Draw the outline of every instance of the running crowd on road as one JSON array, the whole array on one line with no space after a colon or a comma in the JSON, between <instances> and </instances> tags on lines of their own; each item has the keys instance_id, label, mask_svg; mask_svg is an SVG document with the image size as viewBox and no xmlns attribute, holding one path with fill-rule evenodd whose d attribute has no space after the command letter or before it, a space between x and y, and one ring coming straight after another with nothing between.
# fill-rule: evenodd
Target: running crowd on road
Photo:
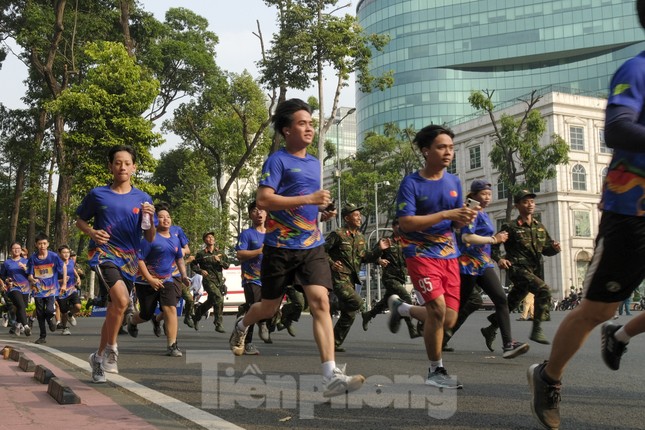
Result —
<instances>
[{"instance_id":1,"label":"running crowd on road","mask_svg":"<svg viewBox=\"0 0 645 430\"><path fill-rule=\"evenodd\" d=\"M510 360L528 352L530 344L513 339L509 313L518 310L528 296L533 299L531 341L552 346L548 359L529 367L527 374L533 414L544 428L559 429L562 379L567 365L597 325L601 325L602 357L609 369L617 370L632 338L645 331L645 312L640 313L623 326L611 322L619 306L628 301L645 276L645 51L622 64L611 80L605 120L605 142L614 150L601 197L602 216L593 256L581 292L575 292L576 307L567 314L551 341L542 329L552 303L551 288L544 280L543 258L557 255L562 247L535 215L539 195L523 188L512 197L518 217L503 224L498 232L485 210L492 201L492 182L482 177L471 182L465 197L460 179L446 171L454 159L454 133L447 126L431 124L419 130L413 140L424 161L420 169L404 177L398 189L392 235L369 247L362 233L362 206L347 202L339 209L344 224L324 237L318 225L338 216L330 191L321 188L320 161L307 151L315 137L311 106L299 99L284 100L276 108L273 118L274 132L284 140L284 147L269 155L263 166L255 199L247 206L250 225L238 238L235 257L242 263L242 283L246 303L241 306L228 340L233 355L260 355L253 342L254 326L264 343L272 343L271 332L286 329L292 337L303 307L309 309L326 398L359 390L366 378L361 374L347 374L344 366L337 365L335 354L345 352L347 336L358 314L365 332L378 315L389 309L388 329L396 334L404 320L410 338L422 337L428 362L426 384L443 389L461 389L463 382L447 372L444 353L454 350L448 343L481 302L480 290L490 297L496 309L481 332L485 346L492 352L500 329L502 357ZM229 256L216 245L216 232L203 233L204 247L192 257L184 230L172 223L171 210L131 184L138 156L131 146L116 146L108 152L109 185L93 188L78 206L76 227L90 238L88 261L99 281L99 296L105 299L106 314L96 351L89 356L93 383L106 383L106 373L118 373L118 336L124 325L132 338L140 335L138 326L150 320L155 336L166 335L166 355L180 358L177 305L182 297L187 301L184 323L198 331L200 320L212 312L215 332L226 333L221 315L227 290L223 273L230 265ZM82 274L67 244L52 252L47 235L37 234L31 256L18 242L11 244L9 257L0 268L0 284L7 322L14 336L31 336L34 319L26 310L33 299L38 330L37 344L46 343L48 331L70 335L81 307L80 292ZM385 296L369 310L360 293L360 268L365 263L376 263L383 271ZM513 286L507 296L495 268L505 271ZM645 0L636 0L638 18L645 29ZM204 289L206 302L194 301L191 291ZM412 293L405 287L408 276L412 284ZM335 327L331 315L340 312ZM188 268L196 275L190 280Z\"/></svg>"}]
</instances>

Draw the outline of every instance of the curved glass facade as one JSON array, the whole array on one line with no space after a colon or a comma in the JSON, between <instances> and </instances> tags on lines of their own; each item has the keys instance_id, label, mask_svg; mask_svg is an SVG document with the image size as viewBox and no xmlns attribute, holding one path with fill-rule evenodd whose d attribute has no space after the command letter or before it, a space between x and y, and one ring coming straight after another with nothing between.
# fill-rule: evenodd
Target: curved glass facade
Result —
<instances>
[{"instance_id":1,"label":"curved glass facade","mask_svg":"<svg viewBox=\"0 0 645 430\"><path fill-rule=\"evenodd\" d=\"M418 129L430 123L456 123L475 113L467 100L472 90L495 90L493 100L499 106L508 101L516 104L517 98L530 94L532 90L556 91L605 97L611 76L619 65L645 48L645 34L637 19L634 0L547 0L539 2L532 0L479 1L467 0L362 0L357 7L358 20L367 33L390 34L391 41L383 52L375 52L371 66L372 72L378 74L393 69L395 82L393 87L382 92L364 93L357 91L356 100L359 142L369 130L381 132L384 124L392 121L402 127L411 125Z\"/></svg>"}]
</instances>

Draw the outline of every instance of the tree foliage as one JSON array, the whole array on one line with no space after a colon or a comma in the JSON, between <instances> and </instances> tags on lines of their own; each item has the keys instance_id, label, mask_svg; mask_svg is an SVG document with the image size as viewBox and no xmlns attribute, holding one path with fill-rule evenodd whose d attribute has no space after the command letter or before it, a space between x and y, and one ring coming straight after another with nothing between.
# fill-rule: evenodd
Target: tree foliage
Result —
<instances>
[{"instance_id":1,"label":"tree foliage","mask_svg":"<svg viewBox=\"0 0 645 430\"><path fill-rule=\"evenodd\" d=\"M568 153L569 147L562 137L556 134L552 135L549 142L545 144L541 144L542 137L546 130L546 121L535 107L541 98L533 90L529 99L523 101L527 106L522 114L516 117L504 114L497 120L494 114L495 107L492 101L493 91L472 91L468 101L475 109L482 110L488 114L494 129L494 144L490 154L490 159L493 166L499 173L499 180L508 188L509 192L507 203L506 220L510 222L513 203L513 195L523 189L538 189L542 181L553 178L557 175L556 166L568 163Z\"/></svg>"}]
</instances>

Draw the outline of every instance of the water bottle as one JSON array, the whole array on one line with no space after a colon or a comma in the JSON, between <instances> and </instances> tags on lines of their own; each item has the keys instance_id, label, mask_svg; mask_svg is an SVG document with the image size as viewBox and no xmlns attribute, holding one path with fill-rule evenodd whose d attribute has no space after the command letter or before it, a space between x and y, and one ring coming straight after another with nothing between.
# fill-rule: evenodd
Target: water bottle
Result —
<instances>
[{"instance_id":1,"label":"water bottle","mask_svg":"<svg viewBox=\"0 0 645 430\"><path fill-rule=\"evenodd\" d=\"M142 217L141 226L142 230L149 230L151 227L151 218L150 214L144 213L143 212Z\"/></svg>"}]
</instances>

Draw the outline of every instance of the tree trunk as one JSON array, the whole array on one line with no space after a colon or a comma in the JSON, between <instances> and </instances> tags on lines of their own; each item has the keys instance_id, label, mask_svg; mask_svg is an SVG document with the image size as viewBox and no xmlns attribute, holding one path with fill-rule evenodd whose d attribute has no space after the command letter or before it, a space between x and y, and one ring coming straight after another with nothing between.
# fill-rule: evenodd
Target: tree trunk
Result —
<instances>
[{"instance_id":1,"label":"tree trunk","mask_svg":"<svg viewBox=\"0 0 645 430\"><path fill-rule=\"evenodd\" d=\"M47 199L46 214L45 229L45 233L49 238L50 232L51 216L52 196L53 180L53 176L55 164L55 157L53 153L51 155L50 165L48 173L48 184Z\"/></svg>"},{"instance_id":2,"label":"tree trunk","mask_svg":"<svg viewBox=\"0 0 645 430\"><path fill-rule=\"evenodd\" d=\"M19 217L20 215L20 207L22 199L24 193L25 179L27 164L26 160L21 160L16 171L16 184L10 221L10 243L16 241Z\"/></svg>"},{"instance_id":3,"label":"tree trunk","mask_svg":"<svg viewBox=\"0 0 645 430\"><path fill-rule=\"evenodd\" d=\"M66 209L69 205L72 180L71 175L67 174L68 167L67 164L63 138L64 126L64 118L57 114L54 120L54 144L56 149L57 161L59 168L59 180L57 192L56 205L54 243L59 244L67 243L69 232L69 221Z\"/></svg>"},{"instance_id":4,"label":"tree trunk","mask_svg":"<svg viewBox=\"0 0 645 430\"><path fill-rule=\"evenodd\" d=\"M135 50L133 41L131 37L129 26L131 0L120 0L119 3L121 15L120 16L120 23L124 39L124 44L129 55L134 57Z\"/></svg>"}]
</instances>

